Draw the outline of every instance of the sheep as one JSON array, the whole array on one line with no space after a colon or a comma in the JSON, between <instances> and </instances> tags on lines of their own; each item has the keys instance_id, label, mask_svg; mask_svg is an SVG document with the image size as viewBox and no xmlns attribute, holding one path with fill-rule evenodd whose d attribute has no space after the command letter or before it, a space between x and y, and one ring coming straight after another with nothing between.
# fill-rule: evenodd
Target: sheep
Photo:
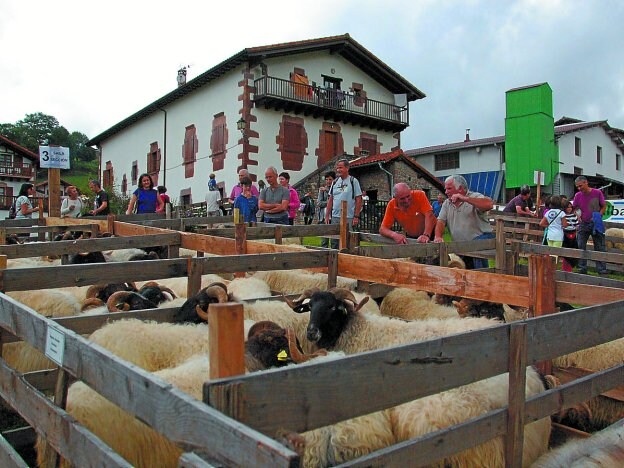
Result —
<instances>
[{"instance_id":1,"label":"sheep","mask_svg":"<svg viewBox=\"0 0 624 468\"><path fill-rule=\"evenodd\" d=\"M265 281L273 291L278 291L285 294L297 294L307 289L316 287L322 290L327 288L327 275L322 273L314 273L304 270L275 270L271 271L258 271L253 276ZM337 284L338 287L354 290L357 284L357 280L341 277L337 277Z\"/></svg>"},{"instance_id":2,"label":"sheep","mask_svg":"<svg viewBox=\"0 0 624 468\"><path fill-rule=\"evenodd\" d=\"M581 350L553 359L553 365L561 368L574 367L588 369L595 372L604 370L624 362L624 338L612 341L597 346ZM578 414L578 417L568 413L570 423L577 424L584 429L592 431L603 429L624 417L624 402L605 397L599 395L587 401L588 414ZM578 418L589 418L587 420Z\"/></svg>"},{"instance_id":3,"label":"sheep","mask_svg":"<svg viewBox=\"0 0 624 468\"><path fill-rule=\"evenodd\" d=\"M385 296L381 304L380 309L381 315L401 318L407 320L421 320L431 318L447 319L448 318L459 318L456 308L436 304L431 299L426 291L421 291L405 288L396 288Z\"/></svg>"},{"instance_id":4,"label":"sheep","mask_svg":"<svg viewBox=\"0 0 624 468\"><path fill-rule=\"evenodd\" d=\"M158 255L154 253L148 254L145 250L136 248L131 248L129 249L123 249L111 250L103 252L103 256L107 262L121 262L143 260L153 260L158 259Z\"/></svg>"},{"instance_id":5,"label":"sheep","mask_svg":"<svg viewBox=\"0 0 624 468\"><path fill-rule=\"evenodd\" d=\"M450 319L444 320L432 319L410 322L404 322L383 317L365 316L357 311L362 307L347 290L334 289L329 291L308 290L298 299L289 303L295 312L311 311L307 332L307 339L322 348L341 351L350 354L488 327L495 325L496 321L480 318ZM400 405L392 411L393 430L399 441L407 440L469 419L507 404L508 376L505 374ZM502 438L497 438L483 444L447 458L443 462L455 466L501 466L504 462ZM547 449L551 422L546 418L526 425L523 457L526 463L533 461ZM529 396L544 391L544 384L535 370L528 368L526 390Z\"/></svg>"},{"instance_id":6,"label":"sheep","mask_svg":"<svg viewBox=\"0 0 624 468\"><path fill-rule=\"evenodd\" d=\"M76 298L69 293L61 290L48 289L42 290L35 294L30 291L12 291L7 293L7 295L48 318L53 317L63 317L77 315L80 311L80 304ZM3 357L8 364L20 372L28 372L56 367L55 365L40 352L25 342L15 342L5 344L2 349Z\"/></svg>"},{"instance_id":7,"label":"sheep","mask_svg":"<svg viewBox=\"0 0 624 468\"><path fill-rule=\"evenodd\" d=\"M533 468L562 468L573 467L578 468L591 466L607 468L620 468L624 463L624 423L620 422L584 439L573 439L542 456L533 464Z\"/></svg>"},{"instance_id":8,"label":"sheep","mask_svg":"<svg viewBox=\"0 0 624 468\"><path fill-rule=\"evenodd\" d=\"M269 297L272 295L270 287L264 280L253 276L246 278L237 278L231 281L227 286L228 293L231 300L236 301L240 301L248 299L252 299Z\"/></svg>"},{"instance_id":9,"label":"sheep","mask_svg":"<svg viewBox=\"0 0 624 468\"><path fill-rule=\"evenodd\" d=\"M608 228L605 232L605 237L613 237L620 238L624 239L624 229L618 228ZM609 240L606 240L606 249L613 249L624 250L624 240L621 242Z\"/></svg>"},{"instance_id":10,"label":"sheep","mask_svg":"<svg viewBox=\"0 0 624 468\"><path fill-rule=\"evenodd\" d=\"M171 290L178 297L187 297L188 277L176 277L174 278L164 278L158 280L158 284ZM227 281L222 276L214 274L207 274L202 276L201 285L201 289L212 283L219 282L227 284ZM146 281L144 282L137 282L136 284L139 289L150 281Z\"/></svg>"}]
</instances>

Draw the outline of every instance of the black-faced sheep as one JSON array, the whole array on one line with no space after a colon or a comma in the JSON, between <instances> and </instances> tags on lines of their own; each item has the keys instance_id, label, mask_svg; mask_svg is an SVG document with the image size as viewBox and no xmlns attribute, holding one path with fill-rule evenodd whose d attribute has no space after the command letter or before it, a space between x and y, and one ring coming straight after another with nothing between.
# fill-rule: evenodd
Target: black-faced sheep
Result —
<instances>
[{"instance_id":1,"label":"black-faced sheep","mask_svg":"<svg viewBox=\"0 0 624 468\"><path fill-rule=\"evenodd\" d=\"M200 323L208 320L208 308L211 303L223 303L228 301L227 287L222 283L214 283L202 289L199 293L192 297L187 299L174 316L174 322L179 323Z\"/></svg>"},{"instance_id":2,"label":"black-faced sheep","mask_svg":"<svg viewBox=\"0 0 624 468\"><path fill-rule=\"evenodd\" d=\"M350 354L449 335L494 326L497 322L483 318L476 318L437 320L433 319L409 322L374 316L366 316L358 312L359 305L347 290L337 293L312 290L306 292L298 299L290 303L295 312L310 311L307 339L328 350L337 350ZM506 405L508 396L508 376L505 374L400 405L392 410L393 431L399 441L408 440L467 420ZM455 455L445 458L443 462L455 466L504 466L504 442L500 437ZM523 453L525 463L531 463L547 450L550 431L550 419L546 418L526 425ZM544 385L536 371L528 367L526 389L528 397L544 390Z\"/></svg>"}]
</instances>

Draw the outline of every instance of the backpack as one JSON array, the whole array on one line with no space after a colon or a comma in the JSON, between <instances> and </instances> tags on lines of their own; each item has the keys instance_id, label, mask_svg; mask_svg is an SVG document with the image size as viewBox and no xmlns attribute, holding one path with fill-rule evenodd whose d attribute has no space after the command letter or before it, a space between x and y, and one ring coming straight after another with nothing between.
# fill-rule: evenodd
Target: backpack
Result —
<instances>
[{"instance_id":1,"label":"backpack","mask_svg":"<svg viewBox=\"0 0 624 468\"><path fill-rule=\"evenodd\" d=\"M350 181L351 185L352 199L355 199L354 184L353 179L354 181L354 177L353 176L349 176ZM328 197L332 195L334 186L336 183L340 178L339 177L335 179L330 188L328 195Z\"/></svg>"},{"instance_id":2,"label":"backpack","mask_svg":"<svg viewBox=\"0 0 624 468\"><path fill-rule=\"evenodd\" d=\"M9 219L15 219L16 217L16 200L14 200L14 201L9 209L8 216Z\"/></svg>"}]
</instances>

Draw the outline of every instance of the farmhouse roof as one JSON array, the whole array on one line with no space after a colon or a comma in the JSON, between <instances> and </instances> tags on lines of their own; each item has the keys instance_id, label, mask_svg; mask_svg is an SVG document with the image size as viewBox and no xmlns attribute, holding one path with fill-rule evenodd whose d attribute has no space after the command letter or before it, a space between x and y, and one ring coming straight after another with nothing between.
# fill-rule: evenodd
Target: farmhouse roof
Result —
<instances>
[{"instance_id":1,"label":"farmhouse roof","mask_svg":"<svg viewBox=\"0 0 624 468\"><path fill-rule=\"evenodd\" d=\"M39 161L39 156L35 153L20 145L7 138L0 134L0 143L10 148L22 156L27 158L38 163Z\"/></svg>"},{"instance_id":2,"label":"farmhouse roof","mask_svg":"<svg viewBox=\"0 0 624 468\"><path fill-rule=\"evenodd\" d=\"M432 186L444 193L444 187L443 183L421 165L411 158L410 158L400 149L390 152L361 157L350 162L350 167L356 170L361 167L372 166L378 167L379 163L383 164L384 163L401 161L410 166L417 172L421 174Z\"/></svg>"},{"instance_id":3,"label":"farmhouse roof","mask_svg":"<svg viewBox=\"0 0 624 468\"><path fill-rule=\"evenodd\" d=\"M87 146L95 145L151 114L218 78L245 62L256 64L268 58L326 50L339 55L363 70L370 76L395 94L406 94L408 102L424 98L426 95L373 54L356 41L348 34L335 36L249 48L244 49L162 97L88 141Z\"/></svg>"}]
</instances>

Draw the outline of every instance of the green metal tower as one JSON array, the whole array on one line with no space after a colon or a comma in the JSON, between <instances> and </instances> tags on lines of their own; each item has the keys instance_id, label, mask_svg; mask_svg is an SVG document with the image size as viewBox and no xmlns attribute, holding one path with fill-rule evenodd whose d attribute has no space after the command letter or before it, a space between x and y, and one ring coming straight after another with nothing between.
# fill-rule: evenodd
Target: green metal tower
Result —
<instances>
[{"instance_id":1,"label":"green metal tower","mask_svg":"<svg viewBox=\"0 0 624 468\"><path fill-rule=\"evenodd\" d=\"M555 144L552 94L552 90L546 82L535 85L513 89L506 92L505 151L506 170L505 175L507 188L519 187L524 184L534 185L534 171L544 172L545 176L540 185L547 185L552 182L553 174L553 168L558 169L558 152Z\"/></svg>"}]
</instances>

